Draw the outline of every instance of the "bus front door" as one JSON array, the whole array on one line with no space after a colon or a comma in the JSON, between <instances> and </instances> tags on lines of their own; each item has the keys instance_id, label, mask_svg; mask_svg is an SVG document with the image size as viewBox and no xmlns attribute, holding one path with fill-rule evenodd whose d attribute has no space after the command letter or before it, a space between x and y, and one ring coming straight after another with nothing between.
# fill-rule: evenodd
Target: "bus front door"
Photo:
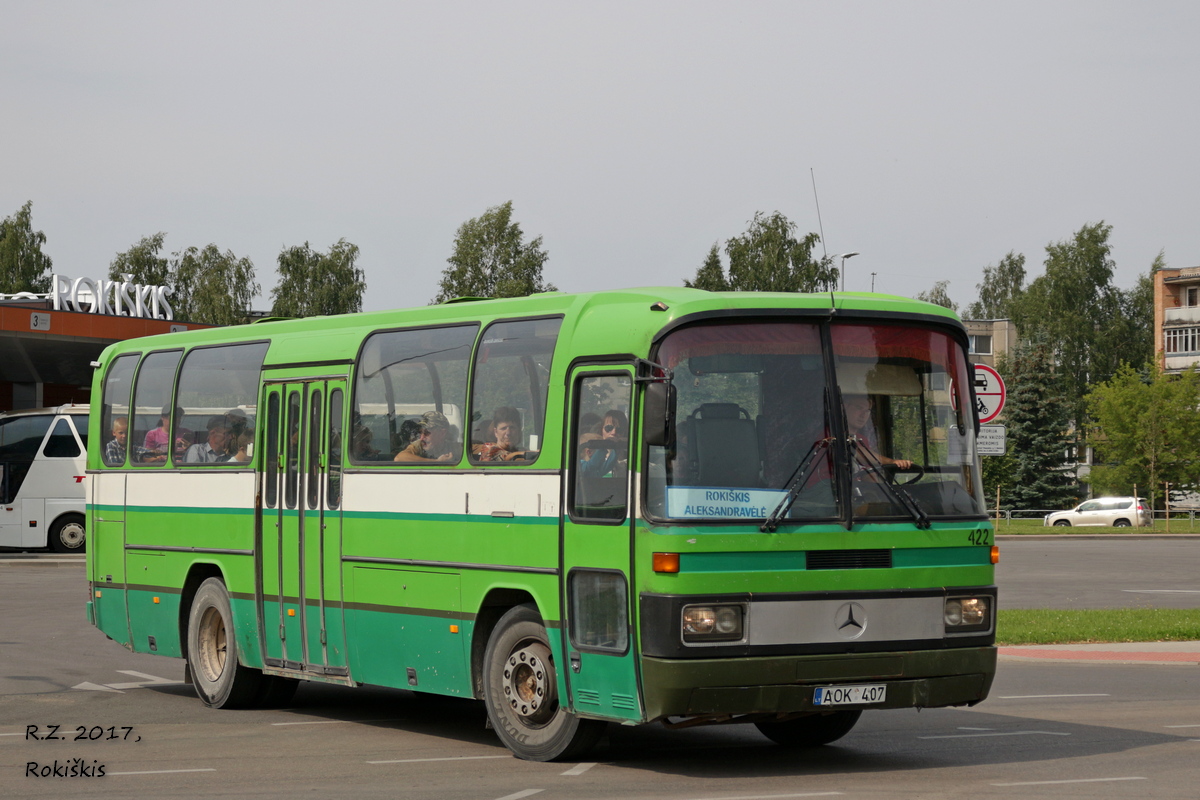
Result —
<instances>
[{"instance_id":1,"label":"bus front door","mask_svg":"<svg viewBox=\"0 0 1200 800\"><path fill-rule=\"evenodd\" d=\"M267 425L263 463L263 484L260 589L264 653L267 665L330 675L347 675L342 618L340 554L341 528L341 430L346 382L325 378L272 385L267 388Z\"/></svg>"},{"instance_id":2,"label":"bus front door","mask_svg":"<svg viewBox=\"0 0 1200 800\"><path fill-rule=\"evenodd\" d=\"M561 566L563 602L563 652L560 659L570 692L571 708L578 714L638 721L642 720L630 597L632 527L630 520L630 415L633 380L628 369L580 368L572 374L570 423L564 453L563 562Z\"/></svg>"}]
</instances>

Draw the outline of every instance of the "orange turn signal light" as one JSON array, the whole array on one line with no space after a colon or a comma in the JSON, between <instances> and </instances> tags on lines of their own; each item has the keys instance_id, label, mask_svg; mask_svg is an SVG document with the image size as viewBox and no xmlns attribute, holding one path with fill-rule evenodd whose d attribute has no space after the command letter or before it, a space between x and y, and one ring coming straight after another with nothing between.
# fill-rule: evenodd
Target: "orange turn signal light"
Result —
<instances>
[{"instance_id":1,"label":"orange turn signal light","mask_svg":"<svg viewBox=\"0 0 1200 800\"><path fill-rule=\"evenodd\" d=\"M1000 558L1000 554L999 547L995 545L991 546L990 556L991 564L995 565L999 563Z\"/></svg>"},{"instance_id":2,"label":"orange turn signal light","mask_svg":"<svg viewBox=\"0 0 1200 800\"><path fill-rule=\"evenodd\" d=\"M653 571L659 573L678 573L680 570L680 555L677 553L665 553L655 552L653 555Z\"/></svg>"}]
</instances>

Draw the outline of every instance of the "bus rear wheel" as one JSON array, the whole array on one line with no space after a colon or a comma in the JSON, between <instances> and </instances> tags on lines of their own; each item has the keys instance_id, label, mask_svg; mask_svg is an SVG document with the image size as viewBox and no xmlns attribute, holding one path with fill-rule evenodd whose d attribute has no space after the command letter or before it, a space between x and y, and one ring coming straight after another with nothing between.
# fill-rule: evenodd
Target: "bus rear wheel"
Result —
<instances>
[{"instance_id":1,"label":"bus rear wheel","mask_svg":"<svg viewBox=\"0 0 1200 800\"><path fill-rule=\"evenodd\" d=\"M861 715L861 710L848 710L816 715L780 722L756 722L756 726L761 733L778 744L791 747L814 747L828 744L845 736L854 726Z\"/></svg>"},{"instance_id":2,"label":"bus rear wheel","mask_svg":"<svg viewBox=\"0 0 1200 800\"><path fill-rule=\"evenodd\" d=\"M484 693L489 719L502 742L519 758L534 761L553 761L579 756L596 744L604 729L604 722L580 719L558 703L556 672L546 630L538 613L527 604L511 608L499 621L488 643L483 664Z\"/></svg>"},{"instance_id":3,"label":"bus rear wheel","mask_svg":"<svg viewBox=\"0 0 1200 800\"><path fill-rule=\"evenodd\" d=\"M243 708L253 705L260 697L262 672L239 664L237 643L228 593L223 582L217 578L208 578L200 586L193 600L189 614L187 659L196 693L205 705L216 708Z\"/></svg>"},{"instance_id":4,"label":"bus rear wheel","mask_svg":"<svg viewBox=\"0 0 1200 800\"><path fill-rule=\"evenodd\" d=\"M53 551L61 553L82 553L86 550L85 519L81 515L73 514L67 514L59 518L51 527L48 537L48 544Z\"/></svg>"}]
</instances>

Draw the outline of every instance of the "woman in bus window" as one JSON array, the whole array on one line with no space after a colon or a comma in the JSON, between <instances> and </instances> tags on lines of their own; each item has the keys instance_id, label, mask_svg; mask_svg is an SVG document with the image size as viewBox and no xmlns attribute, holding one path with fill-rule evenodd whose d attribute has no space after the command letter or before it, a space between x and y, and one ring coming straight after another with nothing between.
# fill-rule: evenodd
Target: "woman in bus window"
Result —
<instances>
[{"instance_id":1,"label":"woman in bus window","mask_svg":"<svg viewBox=\"0 0 1200 800\"><path fill-rule=\"evenodd\" d=\"M583 474L595 477L611 475L616 467L626 465L627 435L628 421L623 412L613 409L605 413L598 437L592 439L588 434L584 434L584 438L588 438L592 441L599 441L603 446L586 448L582 452L580 467Z\"/></svg>"}]
</instances>

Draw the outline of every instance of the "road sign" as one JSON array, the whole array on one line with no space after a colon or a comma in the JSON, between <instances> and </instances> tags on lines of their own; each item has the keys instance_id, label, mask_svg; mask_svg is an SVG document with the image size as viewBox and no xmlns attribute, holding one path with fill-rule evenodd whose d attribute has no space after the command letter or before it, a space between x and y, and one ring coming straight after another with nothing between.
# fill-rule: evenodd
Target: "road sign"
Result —
<instances>
[{"instance_id":1,"label":"road sign","mask_svg":"<svg viewBox=\"0 0 1200 800\"><path fill-rule=\"evenodd\" d=\"M977 442L977 451L979 455L997 455L1002 456L1006 454L1006 427L1002 425L981 425Z\"/></svg>"},{"instance_id":2,"label":"road sign","mask_svg":"<svg viewBox=\"0 0 1200 800\"><path fill-rule=\"evenodd\" d=\"M1004 382L996 370L989 366L982 364L974 364L974 379L977 411L980 423L985 424L997 418L1004 407L1006 395L1006 388Z\"/></svg>"}]
</instances>

